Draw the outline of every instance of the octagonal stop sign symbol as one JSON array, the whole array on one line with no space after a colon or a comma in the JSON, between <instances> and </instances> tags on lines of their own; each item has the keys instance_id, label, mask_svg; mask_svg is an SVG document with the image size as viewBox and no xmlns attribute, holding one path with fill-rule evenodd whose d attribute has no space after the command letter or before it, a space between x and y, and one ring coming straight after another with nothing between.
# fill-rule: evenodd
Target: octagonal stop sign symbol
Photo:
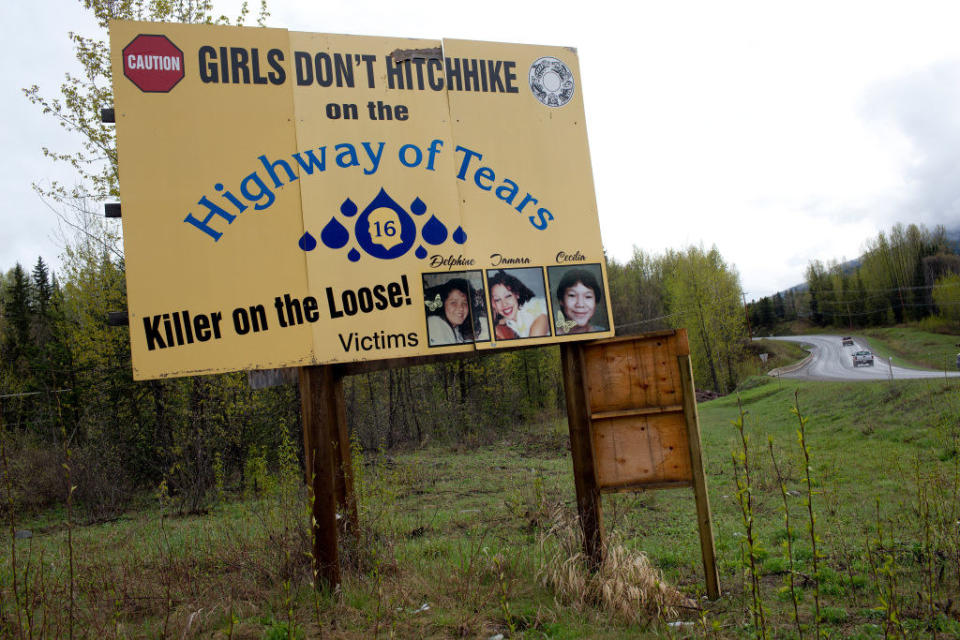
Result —
<instances>
[{"instance_id":1,"label":"octagonal stop sign symbol","mask_svg":"<svg viewBox=\"0 0 960 640\"><path fill-rule=\"evenodd\" d=\"M144 92L169 92L184 76L184 53L165 36L161 35L140 34L122 50L124 75Z\"/></svg>"}]
</instances>

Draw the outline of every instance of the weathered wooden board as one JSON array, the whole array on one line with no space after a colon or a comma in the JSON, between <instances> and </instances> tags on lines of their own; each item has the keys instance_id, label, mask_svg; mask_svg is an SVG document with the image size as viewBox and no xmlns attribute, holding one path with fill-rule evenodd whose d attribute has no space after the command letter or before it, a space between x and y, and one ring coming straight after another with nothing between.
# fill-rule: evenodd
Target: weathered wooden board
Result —
<instances>
[{"instance_id":1,"label":"weathered wooden board","mask_svg":"<svg viewBox=\"0 0 960 640\"><path fill-rule=\"evenodd\" d=\"M591 432L592 443L596 458L596 473L598 486L602 489L629 486L646 483L681 482L691 480L691 470L688 439L686 423L682 411L651 415L630 416L593 420Z\"/></svg>"},{"instance_id":2,"label":"weathered wooden board","mask_svg":"<svg viewBox=\"0 0 960 640\"><path fill-rule=\"evenodd\" d=\"M672 331L625 339L618 338L585 345L584 349L590 410L594 413L614 410L676 405L682 404L682 391L677 356L689 354L685 333L681 336Z\"/></svg>"},{"instance_id":3,"label":"weathered wooden board","mask_svg":"<svg viewBox=\"0 0 960 640\"><path fill-rule=\"evenodd\" d=\"M602 491L646 485L669 485L692 482L688 429L683 412L684 390L678 358L690 354L685 332L673 330L600 341L583 346L586 392L590 417L591 444L594 454L597 485Z\"/></svg>"}]
</instances>

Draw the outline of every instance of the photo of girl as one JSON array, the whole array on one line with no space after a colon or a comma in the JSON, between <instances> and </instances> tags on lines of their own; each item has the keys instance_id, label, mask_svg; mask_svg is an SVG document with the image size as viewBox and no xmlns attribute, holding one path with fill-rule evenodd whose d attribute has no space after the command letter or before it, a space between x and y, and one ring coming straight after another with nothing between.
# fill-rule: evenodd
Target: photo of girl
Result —
<instances>
[{"instance_id":1,"label":"photo of girl","mask_svg":"<svg viewBox=\"0 0 960 640\"><path fill-rule=\"evenodd\" d=\"M550 332L542 269L538 268L499 270L494 272L488 271L488 287L494 322L494 335L497 340L506 340L523 338L549 336Z\"/></svg>"},{"instance_id":2,"label":"photo of girl","mask_svg":"<svg viewBox=\"0 0 960 640\"><path fill-rule=\"evenodd\" d=\"M482 284L482 277L479 271L470 272L423 275L425 313L426 311L428 342L430 346L443 346L489 340L489 333Z\"/></svg>"},{"instance_id":3,"label":"photo of girl","mask_svg":"<svg viewBox=\"0 0 960 640\"><path fill-rule=\"evenodd\" d=\"M607 331L608 324L603 291L600 264L574 267L549 267L548 271L551 287L555 291L556 297L554 301L556 312L555 326L557 335L563 335Z\"/></svg>"}]
</instances>

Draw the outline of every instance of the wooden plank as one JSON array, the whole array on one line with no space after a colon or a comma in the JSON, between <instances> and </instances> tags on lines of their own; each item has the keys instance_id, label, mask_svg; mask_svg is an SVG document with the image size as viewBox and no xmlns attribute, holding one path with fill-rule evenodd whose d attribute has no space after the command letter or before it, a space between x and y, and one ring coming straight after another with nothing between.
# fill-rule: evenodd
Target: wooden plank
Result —
<instances>
[{"instance_id":1,"label":"wooden plank","mask_svg":"<svg viewBox=\"0 0 960 640\"><path fill-rule=\"evenodd\" d=\"M654 353L657 374L656 379L657 400L658 404L671 404L677 402L682 395L678 381L674 378L673 373L676 368L675 343L675 337L659 339Z\"/></svg>"},{"instance_id":2,"label":"wooden plank","mask_svg":"<svg viewBox=\"0 0 960 640\"><path fill-rule=\"evenodd\" d=\"M588 342L583 344L596 345L604 344L602 345L613 344L619 342L633 342L638 340L663 337L666 336L673 336L685 329L666 329L638 334L610 337Z\"/></svg>"},{"instance_id":3,"label":"wooden plank","mask_svg":"<svg viewBox=\"0 0 960 640\"><path fill-rule=\"evenodd\" d=\"M690 350L687 330L684 328L676 329L676 335L677 355L690 355Z\"/></svg>"},{"instance_id":4,"label":"wooden plank","mask_svg":"<svg viewBox=\"0 0 960 640\"><path fill-rule=\"evenodd\" d=\"M622 381L624 373L621 363L616 361L615 356L602 346L588 347L583 348L585 367L585 378L588 400L588 407L591 412L624 406L629 406L622 394L627 387Z\"/></svg>"},{"instance_id":5,"label":"wooden plank","mask_svg":"<svg viewBox=\"0 0 960 640\"><path fill-rule=\"evenodd\" d=\"M683 401L685 409L684 414L688 433L690 462L692 473L702 556L706 580L708 597L713 600L720 598L720 586L712 526L712 520L701 450L699 423L692 367L689 355L682 355L677 358L683 383Z\"/></svg>"},{"instance_id":6,"label":"wooden plank","mask_svg":"<svg viewBox=\"0 0 960 640\"><path fill-rule=\"evenodd\" d=\"M683 412L684 408L683 405L672 405L668 406L660 406L646 407L631 409L626 409L611 411L605 411L591 414L591 421L620 417L637 416L653 415L665 413Z\"/></svg>"},{"instance_id":7,"label":"wooden plank","mask_svg":"<svg viewBox=\"0 0 960 640\"><path fill-rule=\"evenodd\" d=\"M334 459L340 462L335 472L336 496L338 510L345 515L344 523L350 535L357 535L359 531L359 521L357 504L354 491L351 452L347 425L345 401L343 391L343 377L335 374L332 391L336 415L336 432L337 436L334 440Z\"/></svg>"},{"instance_id":8,"label":"wooden plank","mask_svg":"<svg viewBox=\"0 0 960 640\"><path fill-rule=\"evenodd\" d=\"M591 442L587 395L584 378L584 365L581 348L578 343L561 344L561 362L564 382L578 512L584 536L584 550L592 569L599 569L603 559L603 530L601 497L596 482L593 451Z\"/></svg>"},{"instance_id":9,"label":"wooden plank","mask_svg":"<svg viewBox=\"0 0 960 640\"><path fill-rule=\"evenodd\" d=\"M680 343L679 336L675 335L665 340L664 348L658 361L658 365L663 374L661 382L661 403L682 403L683 391L682 381L678 367L676 366Z\"/></svg>"},{"instance_id":10,"label":"wooden plank","mask_svg":"<svg viewBox=\"0 0 960 640\"><path fill-rule=\"evenodd\" d=\"M654 338L644 340L635 344L635 352L639 362L639 371L642 371L642 378L639 390L640 395L637 399L637 406L656 406L658 402L657 386L658 388L655 347L656 341L663 339Z\"/></svg>"},{"instance_id":11,"label":"wooden plank","mask_svg":"<svg viewBox=\"0 0 960 640\"><path fill-rule=\"evenodd\" d=\"M684 481L689 481L691 477L687 430L683 414L672 413L655 415L619 417L592 421L591 435L595 457L596 480L599 487L621 486L630 484Z\"/></svg>"},{"instance_id":12,"label":"wooden plank","mask_svg":"<svg viewBox=\"0 0 960 640\"><path fill-rule=\"evenodd\" d=\"M642 373L637 370L639 365L638 361L634 354L634 343L619 341L610 345L604 342L600 344L592 344L584 348L586 364L586 378L590 409L592 413L633 408L644 405L638 405L637 397L638 393L643 394L643 390L638 388L647 384Z\"/></svg>"},{"instance_id":13,"label":"wooden plank","mask_svg":"<svg viewBox=\"0 0 960 640\"><path fill-rule=\"evenodd\" d=\"M638 492L652 490L688 488L693 486L692 481L666 481L664 482L643 482L618 486L603 487L600 489L603 494L615 493Z\"/></svg>"},{"instance_id":14,"label":"wooden plank","mask_svg":"<svg viewBox=\"0 0 960 640\"><path fill-rule=\"evenodd\" d=\"M338 549L337 503L336 475L339 464L335 457L334 441L338 438L336 396L335 390L336 377L332 366L312 366L300 368L300 385L305 452L308 484L312 506L313 555L317 588L327 587L333 590L340 582L340 571Z\"/></svg>"}]
</instances>

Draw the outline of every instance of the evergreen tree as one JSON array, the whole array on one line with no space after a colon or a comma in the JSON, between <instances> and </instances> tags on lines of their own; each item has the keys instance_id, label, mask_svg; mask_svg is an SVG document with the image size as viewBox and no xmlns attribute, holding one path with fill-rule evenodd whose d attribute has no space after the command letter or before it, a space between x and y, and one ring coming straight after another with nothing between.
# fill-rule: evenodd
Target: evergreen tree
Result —
<instances>
[{"instance_id":1,"label":"evergreen tree","mask_svg":"<svg viewBox=\"0 0 960 640\"><path fill-rule=\"evenodd\" d=\"M3 310L6 328L2 348L2 359L5 365L10 367L13 372L22 376L26 371L26 361L29 357L31 349L30 334L31 318L30 297L30 283L21 265L17 263L9 275L3 302Z\"/></svg>"},{"instance_id":2,"label":"evergreen tree","mask_svg":"<svg viewBox=\"0 0 960 640\"><path fill-rule=\"evenodd\" d=\"M31 295L31 305L34 312L40 316L45 316L47 313L52 293L51 289L50 276L49 271L41 256L38 258L37 262L33 269L31 287L30 291Z\"/></svg>"},{"instance_id":3,"label":"evergreen tree","mask_svg":"<svg viewBox=\"0 0 960 640\"><path fill-rule=\"evenodd\" d=\"M784 297L780 292L777 292L773 298L773 312L774 316L777 321L782 321L786 319L786 311Z\"/></svg>"}]
</instances>

